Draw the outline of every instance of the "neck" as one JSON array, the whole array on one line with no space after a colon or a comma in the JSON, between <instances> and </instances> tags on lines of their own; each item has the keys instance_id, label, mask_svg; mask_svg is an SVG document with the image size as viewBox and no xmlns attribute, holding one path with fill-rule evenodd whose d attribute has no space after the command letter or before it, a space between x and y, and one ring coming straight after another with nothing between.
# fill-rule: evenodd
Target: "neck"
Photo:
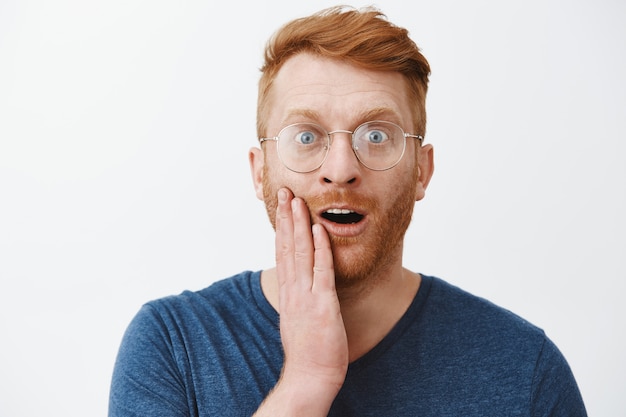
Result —
<instances>
[{"instance_id":1,"label":"neck","mask_svg":"<svg viewBox=\"0 0 626 417\"><path fill-rule=\"evenodd\" d=\"M364 280L362 285L338 289L338 297L340 302L342 315L348 339L350 362L354 361L372 349L385 337L406 311L413 300L421 282L421 277L417 274L406 269L398 264L387 269L376 277ZM264 294L272 306L278 311L278 287L275 269L269 269L262 272L261 283Z\"/></svg>"},{"instance_id":2,"label":"neck","mask_svg":"<svg viewBox=\"0 0 626 417\"><path fill-rule=\"evenodd\" d=\"M388 278L379 280L374 287L370 286L366 291L361 291L358 296L340 294L341 309L349 344L349 356L351 362L364 355L379 343L391 330L404 314L413 300L421 282L421 276L401 267Z\"/></svg>"}]
</instances>

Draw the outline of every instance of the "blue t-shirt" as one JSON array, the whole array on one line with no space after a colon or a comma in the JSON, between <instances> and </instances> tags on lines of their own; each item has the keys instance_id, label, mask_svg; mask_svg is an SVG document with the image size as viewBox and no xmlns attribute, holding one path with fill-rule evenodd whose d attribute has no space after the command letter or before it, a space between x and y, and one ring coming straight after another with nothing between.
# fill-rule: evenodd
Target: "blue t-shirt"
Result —
<instances>
[{"instance_id":1,"label":"blue t-shirt","mask_svg":"<svg viewBox=\"0 0 626 417\"><path fill-rule=\"evenodd\" d=\"M344 385L333 403L329 416L434 416L438 417L481 416L540 416L569 417L586 416L584 405L570 368L559 351L542 331L510 312L469 294L437 278L424 276L419 291L407 311L387 336L367 354L350 364ZM279 330L279 317L262 293L259 272L244 272L197 292L187 292L147 303L131 322L124 336L115 366L110 394L109 417L146 416L251 416L278 380L282 366L283 356Z\"/></svg>"}]
</instances>

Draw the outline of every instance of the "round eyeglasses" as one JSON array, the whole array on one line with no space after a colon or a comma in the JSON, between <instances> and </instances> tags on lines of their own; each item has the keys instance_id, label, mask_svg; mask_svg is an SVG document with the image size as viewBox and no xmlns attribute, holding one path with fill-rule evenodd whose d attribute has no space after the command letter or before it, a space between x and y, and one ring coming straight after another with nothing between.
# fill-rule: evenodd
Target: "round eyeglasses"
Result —
<instances>
[{"instance_id":1,"label":"round eyeglasses","mask_svg":"<svg viewBox=\"0 0 626 417\"><path fill-rule=\"evenodd\" d=\"M292 171L300 173L307 173L315 170L322 166L328 154L331 144L331 136L336 133L343 133L350 134L352 138L352 148L359 161L366 167L372 170L381 171L390 169L399 163L403 156L406 148L406 138L414 138L422 142L424 136L405 133L401 127L394 123L386 121L371 121L359 125L354 131L336 130L329 132L319 125L312 123L298 123L286 126L280 131L276 137L260 138L260 143L267 141L277 141L278 156L285 167Z\"/></svg>"}]
</instances>

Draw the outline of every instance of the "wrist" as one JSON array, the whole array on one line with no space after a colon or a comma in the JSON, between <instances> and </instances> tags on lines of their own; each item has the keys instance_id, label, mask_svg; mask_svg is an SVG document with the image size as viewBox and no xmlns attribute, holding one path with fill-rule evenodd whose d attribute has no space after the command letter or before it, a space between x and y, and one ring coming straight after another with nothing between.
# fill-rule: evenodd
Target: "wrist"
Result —
<instances>
[{"instance_id":1,"label":"wrist","mask_svg":"<svg viewBox=\"0 0 626 417\"><path fill-rule=\"evenodd\" d=\"M321 380L304 376L292 377L283 374L274 388L266 398L261 406L254 415L256 417L268 416L277 417L308 417L327 416L333 402L341 387L342 381L340 383Z\"/></svg>"}]
</instances>

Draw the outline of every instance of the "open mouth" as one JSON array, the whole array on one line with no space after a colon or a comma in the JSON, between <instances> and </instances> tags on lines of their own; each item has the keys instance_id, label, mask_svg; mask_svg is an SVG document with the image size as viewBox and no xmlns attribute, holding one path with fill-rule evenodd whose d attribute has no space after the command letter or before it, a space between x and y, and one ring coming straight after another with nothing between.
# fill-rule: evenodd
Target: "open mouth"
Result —
<instances>
[{"instance_id":1,"label":"open mouth","mask_svg":"<svg viewBox=\"0 0 626 417\"><path fill-rule=\"evenodd\" d=\"M364 215L358 213L352 210L346 209L330 209L325 211L320 215L325 219L336 223L343 224L352 224L357 223L363 219Z\"/></svg>"}]
</instances>

